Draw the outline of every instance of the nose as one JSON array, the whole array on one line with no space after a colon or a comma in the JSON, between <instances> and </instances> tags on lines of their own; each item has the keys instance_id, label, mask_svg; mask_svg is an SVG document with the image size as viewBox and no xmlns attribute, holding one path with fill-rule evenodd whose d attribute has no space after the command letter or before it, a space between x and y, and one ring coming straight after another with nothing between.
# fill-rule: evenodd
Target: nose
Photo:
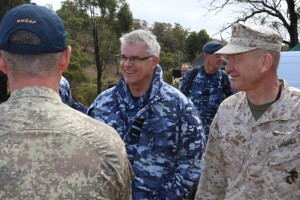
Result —
<instances>
[{"instance_id":1,"label":"nose","mask_svg":"<svg viewBox=\"0 0 300 200\"><path fill-rule=\"evenodd\" d=\"M233 69L233 65L232 61L228 60L226 67L225 65L225 70L229 75L230 73L231 72L232 72L234 68Z\"/></svg>"}]
</instances>

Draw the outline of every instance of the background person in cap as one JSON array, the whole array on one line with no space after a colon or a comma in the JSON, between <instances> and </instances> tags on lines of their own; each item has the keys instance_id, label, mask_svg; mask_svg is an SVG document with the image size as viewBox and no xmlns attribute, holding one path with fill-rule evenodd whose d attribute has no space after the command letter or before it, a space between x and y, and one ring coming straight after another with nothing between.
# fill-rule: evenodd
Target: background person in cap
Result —
<instances>
[{"instance_id":1,"label":"background person in cap","mask_svg":"<svg viewBox=\"0 0 300 200\"><path fill-rule=\"evenodd\" d=\"M266 27L237 24L232 24L232 36L229 44L215 53L228 55L228 63L226 68L232 79L232 87L240 92L223 101L218 110L211 127L207 148L204 158L205 162L197 192L197 199L300 199L300 150L299 146L300 140L300 91L287 85L285 81L278 79L277 74L282 38L274 31Z\"/></svg>"},{"instance_id":2,"label":"background person in cap","mask_svg":"<svg viewBox=\"0 0 300 200\"><path fill-rule=\"evenodd\" d=\"M192 69L188 71L181 81L179 89L192 101L199 112L203 125L205 131L206 137L208 137L210 125L217 111L219 105L225 98L236 92L230 87L230 81L228 75L222 72L220 68L222 64L223 59L222 55L214 55L215 52L224 46L220 43L215 41L211 41L206 44L203 48L204 58L204 64L196 69Z\"/></svg>"},{"instance_id":3,"label":"background person in cap","mask_svg":"<svg viewBox=\"0 0 300 200\"><path fill-rule=\"evenodd\" d=\"M68 66L72 47L67 46L66 35L62 21L54 12L44 7L28 4L23 4L8 11L2 20L0 27L0 68L8 77L11 96L8 100L0 105L0 193L1 199L120 199L131 199L131 183L133 175L127 156L124 143L113 128L89 117L71 108L62 102L58 93L62 73Z\"/></svg>"}]
</instances>

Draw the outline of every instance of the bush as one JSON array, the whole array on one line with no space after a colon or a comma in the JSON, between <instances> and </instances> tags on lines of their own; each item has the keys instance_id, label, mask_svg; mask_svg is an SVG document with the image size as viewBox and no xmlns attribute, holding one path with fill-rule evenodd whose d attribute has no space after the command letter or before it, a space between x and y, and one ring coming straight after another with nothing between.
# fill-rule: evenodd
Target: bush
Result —
<instances>
[{"instance_id":1,"label":"bush","mask_svg":"<svg viewBox=\"0 0 300 200\"><path fill-rule=\"evenodd\" d=\"M173 81L172 77L172 73L173 69L172 68L167 71L164 71L163 76L164 81L169 84L172 85L172 81Z\"/></svg>"},{"instance_id":2,"label":"bush","mask_svg":"<svg viewBox=\"0 0 300 200\"><path fill-rule=\"evenodd\" d=\"M96 84L88 83L83 83L79 85L75 88L72 88L72 94L75 100L79 101L87 107L89 107L93 101L94 101L97 96L97 86Z\"/></svg>"}]
</instances>

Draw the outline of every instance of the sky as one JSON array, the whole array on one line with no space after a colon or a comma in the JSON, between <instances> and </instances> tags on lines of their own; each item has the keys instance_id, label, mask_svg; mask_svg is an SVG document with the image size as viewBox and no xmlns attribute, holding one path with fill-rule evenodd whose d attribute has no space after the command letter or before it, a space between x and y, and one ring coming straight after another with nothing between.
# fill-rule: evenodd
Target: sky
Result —
<instances>
[{"instance_id":1,"label":"sky","mask_svg":"<svg viewBox=\"0 0 300 200\"><path fill-rule=\"evenodd\" d=\"M198 32L204 28L212 38L221 39L221 35L217 34L224 24L233 22L235 18L232 14L235 8L229 7L216 14L215 11L207 14L207 8L206 8L211 0L126 0L127 4L128 3L133 14L133 19L139 19L144 20L148 22L150 26L155 22L161 22L174 24L178 23L185 29ZM32 0L32 2L36 2L39 6L40 5L52 4L54 10L58 10L61 5L61 0ZM223 39L229 39L231 30L229 29L222 35Z\"/></svg>"}]
</instances>

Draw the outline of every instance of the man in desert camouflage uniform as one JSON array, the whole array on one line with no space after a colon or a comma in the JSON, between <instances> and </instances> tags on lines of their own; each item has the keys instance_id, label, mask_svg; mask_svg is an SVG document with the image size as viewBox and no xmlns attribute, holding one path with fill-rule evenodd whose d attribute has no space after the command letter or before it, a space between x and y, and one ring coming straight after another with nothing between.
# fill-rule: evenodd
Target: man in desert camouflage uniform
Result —
<instances>
[{"instance_id":1,"label":"man in desert camouflage uniform","mask_svg":"<svg viewBox=\"0 0 300 200\"><path fill-rule=\"evenodd\" d=\"M0 68L8 77L11 96L8 100L0 105L0 199L131 199L131 183L133 175L126 153L125 145L115 130L111 127L74 110L62 102L58 94L60 81L62 73L68 66L71 52L71 47L67 45L66 34L62 21L54 12L46 8L32 4L24 4L14 8L6 13L0 26Z\"/></svg>"},{"instance_id":2,"label":"man in desert camouflage uniform","mask_svg":"<svg viewBox=\"0 0 300 200\"><path fill-rule=\"evenodd\" d=\"M97 97L88 110L88 114L97 119L107 123L115 128L125 142L129 158L136 176L132 186L134 200L153 199L193 199L199 179L200 173L200 161L204 147L204 135L199 117L197 111L186 97L176 89L163 81L162 76L162 68L158 65L159 61L160 46L156 40L155 36L150 32L142 30L137 30L121 36L121 53L118 57L120 63L120 67L123 77L116 86L103 92Z\"/></svg>"},{"instance_id":3,"label":"man in desert camouflage uniform","mask_svg":"<svg viewBox=\"0 0 300 200\"><path fill-rule=\"evenodd\" d=\"M220 106L212 124L206 152L204 158L204 167L198 188L196 199L273 199L300 199L300 121L300 91L295 88L289 87L284 80L279 80L277 74L282 38L274 30L260 26L249 26L236 23L232 25L232 37L228 44L215 53L224 54L228 56L228 63L226 69L232 78L232 87L242 92L233 95L224 101Z\"/></svg>"}]
</instances>

